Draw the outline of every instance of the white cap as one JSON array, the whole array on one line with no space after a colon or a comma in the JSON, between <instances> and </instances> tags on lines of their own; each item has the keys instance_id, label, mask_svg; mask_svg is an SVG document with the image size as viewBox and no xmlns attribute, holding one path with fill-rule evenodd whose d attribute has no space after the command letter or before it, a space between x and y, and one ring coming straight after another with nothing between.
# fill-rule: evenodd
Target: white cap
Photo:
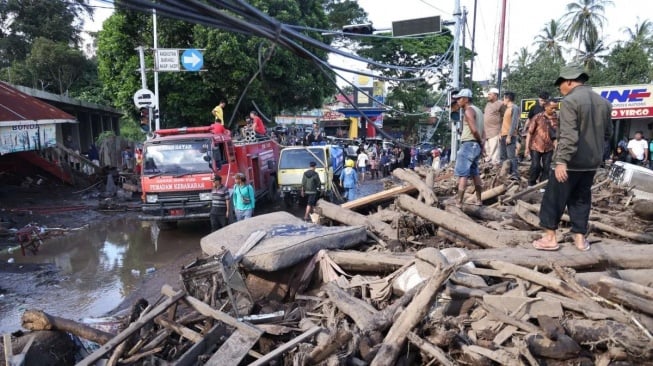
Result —
<instances>
[{"instance_id":1,"label":"white cap","mask_svg":"<svg viewBox=\"0 0 653 366\"><path fill-rule=\"evenodd\" d=\"M469 89L466 88L459 91L458 94L452 96L453 99L457 99L463 97L472 98L472 91Z\"/></svg>"},{"instance_id":2,"label":"white cap","mask_svg":"<svg viewBox=\"0 0 653 366\"><path fill-rule=\"evenodd\" d=\"M496 88L491 88L488 93L496 94L498 97L499 93L499 90Z\"/></svg>"}]
</instances>

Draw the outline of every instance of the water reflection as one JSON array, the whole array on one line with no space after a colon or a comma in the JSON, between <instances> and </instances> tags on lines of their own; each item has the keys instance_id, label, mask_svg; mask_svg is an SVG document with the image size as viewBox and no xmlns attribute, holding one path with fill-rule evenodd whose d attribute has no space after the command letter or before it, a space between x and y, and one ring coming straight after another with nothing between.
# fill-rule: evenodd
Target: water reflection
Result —
<instances>
[{"instance_id":1,"label":"water reflection","mask_svg":"<svg viewBox=\"0 0 653 366\"><path fill-rule=\"evenodd\" d=\"M160 231L148 223L133 219L119 219L92 226L88 229L59 238L51 239L37 254L24 257L18 252L0 257L3 262L13 257L16 263L47 263L57 267L57 271L30 273L0 273L0 287L9 290L0 300L0 332L13 331L20 328L20 317L25 309L38 308L54 315L75 319L92 316L101 316L114 308L148 276L156 276L156 272L146 275L147 268L160 268L189 251L198 249L200 238L209 233L208 223L192 223L171 231Z\"/></svg>"}]
</instances>

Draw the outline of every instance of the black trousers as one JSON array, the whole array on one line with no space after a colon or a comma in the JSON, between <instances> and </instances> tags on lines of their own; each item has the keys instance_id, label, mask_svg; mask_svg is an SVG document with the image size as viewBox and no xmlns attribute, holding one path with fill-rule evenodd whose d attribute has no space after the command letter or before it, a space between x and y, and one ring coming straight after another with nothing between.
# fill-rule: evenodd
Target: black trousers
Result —
<instances>
[{"instance_id":1,"label":"black trousers","mask_svg":"<svg viewBox=\"0 0 653 366\"><path fill-rule=\"evenodd\" d=\"M211 212L213 213L210 214L211 232L213 232L228 225L227 222L226 212L216 213Z\"/></svg>"},{"instance_id":2,"label":"black trousers","mask_svg":"<svg viewBox=\"0 0 653 366\"><path fill-rule=\"evenodd\" d=\"M536 184L538 180L543 181L547 179L550 171L550 165L552 157L553 151L546 152L542 153L535 150L531 150L530 153L531 159L531 163L529 179L529 185L531 186Z\"/></svg>"},{"instance_id":3,"label":"black trousers","mask_svg":"<svg viewBox=\"0 0 653 366\"><path fill-rule=\"evenodd\" d=\"M555 177L554 171L552 169L549 174L548 183L543 198L540 210L540 227L547 229L556 230L566 207L570 217L572 233L586 234L588 231L588 223L591 206L591 189L596 171L567 171L568 179L565 183L560 183Z\"/></svg>"}]
</instances>

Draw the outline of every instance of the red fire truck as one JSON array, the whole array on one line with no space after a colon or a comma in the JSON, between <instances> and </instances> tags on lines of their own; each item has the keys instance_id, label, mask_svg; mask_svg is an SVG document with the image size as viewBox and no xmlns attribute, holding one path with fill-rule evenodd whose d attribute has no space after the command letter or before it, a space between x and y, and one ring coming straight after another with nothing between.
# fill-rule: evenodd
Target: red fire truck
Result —
<instances>
[{"instance_id":1,"label":"red fire truck","mask_svg":"<svg viewBox=\"0 0 653 366\"><path fill-rule=\"evenodd\" d=\"M157 130L154 137L144 143L141 181L143 202L141 220L158 221L171 224L184 220L208 219L211 207L212 178L216 175L221 175L223 183L232 188L234 184L234 174L240 172L246 175L248 183L252 184L258 197L266 196L273 200L276 195L276 180L279 145L270 139L264 138L233 140L229 132L215 124L210 126L200 127L191 127Z\"/></svg>"}]
</instances>

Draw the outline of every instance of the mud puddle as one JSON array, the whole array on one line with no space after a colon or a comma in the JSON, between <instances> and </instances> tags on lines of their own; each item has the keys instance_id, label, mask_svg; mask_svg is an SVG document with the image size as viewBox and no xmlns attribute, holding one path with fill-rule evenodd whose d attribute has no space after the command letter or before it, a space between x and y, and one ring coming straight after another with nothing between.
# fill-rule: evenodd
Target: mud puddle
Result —
<instances>
[{"instance_id":1,"label":"mud puddle","mask_svg":"<svg viewBox=\"0 0 653 366\"><path fill-rule=\"evenodd\" d=\"M20 330L20 317L26 309L41 309L50 314L76 320L84 318L101 316L113 309L128 295L149 277L156 276L158 269L187 253L198 249L200 238L210 232L208 223L198 222L181 224L174 230L162 231L152 224L135 219L123 218L91 225L88 229L59 238L52 239L42 246L37 254L24 256L18 251L0 256L0 261L10 268L0 274L0 332Z\"/></svg>"}]
</instances>

